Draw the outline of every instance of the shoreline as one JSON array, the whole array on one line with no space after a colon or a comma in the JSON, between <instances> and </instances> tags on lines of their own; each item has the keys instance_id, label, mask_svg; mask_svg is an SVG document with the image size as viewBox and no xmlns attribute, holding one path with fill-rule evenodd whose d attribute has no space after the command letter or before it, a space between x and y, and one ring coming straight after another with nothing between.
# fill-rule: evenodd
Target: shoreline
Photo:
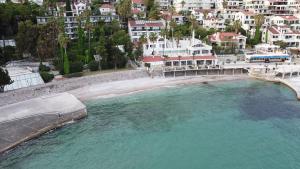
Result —
<instances>
[{"instance_id":1,"label":"shoreline","mask_svg":"<svg viewBox=\"0 0 300 169\"><path fill-rule=\"evenodd\" d=\"M67 91L76 97L81 101L84 102L92 100L109 98L121 96L128 95L145 91L153 90L170 86L187 85L200 83L211 82L233 81L236 80L244 80L251 79L251 77L247 75L239 75L231 76L233 75L214 76L211 75L207 76L194 76L186 77L166 78L162 78L158 77L154 78L142 78L127 80L117 81L104 83L102 84L98 84L87 86L73 90Z\"/></svg>"}]
</instances>

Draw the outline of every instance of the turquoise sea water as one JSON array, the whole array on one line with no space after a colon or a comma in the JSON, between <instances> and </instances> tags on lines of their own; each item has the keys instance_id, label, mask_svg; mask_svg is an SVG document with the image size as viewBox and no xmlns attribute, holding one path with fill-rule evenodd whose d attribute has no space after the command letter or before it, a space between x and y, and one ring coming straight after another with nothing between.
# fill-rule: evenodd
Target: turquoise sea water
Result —
<instances>
[{"instance_id":1,"label":"turquoise sea water","mask_svg":"<svg viewBox=\"0 0 300 169\"><path fill-rule=\"evenodd\" d=\"M79 122L69 125L31 141L0 157L0 168L9 169L151 169L300 169L300 102L296 100L295 94L289 89L281 85L251 80L245 81L223 82L165 88L117 98L92 101L86 102L89 116Z\"/></svg>"}]
</instances>

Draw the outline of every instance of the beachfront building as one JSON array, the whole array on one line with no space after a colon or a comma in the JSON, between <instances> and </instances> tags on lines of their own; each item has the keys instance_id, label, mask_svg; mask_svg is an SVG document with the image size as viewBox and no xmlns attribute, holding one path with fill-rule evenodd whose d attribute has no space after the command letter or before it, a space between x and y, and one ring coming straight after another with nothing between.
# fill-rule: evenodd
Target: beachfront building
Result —
<instances>
[{"instance_id":1,"label":"beachfront building","mask_svg":"<svg viewBox=\"0 0 300 169\"><path fill-rule=\"evenodd\" d=\"M151 67L156 66L164 66L162 65L174 67L179 66L189 66L196 65L198 66L213 65L217 64L217 60L215 56L212 55L212 47L204 43L200 40L195 38L188 38L182 39L178 41L174 40L168 40L164 38L160 37L154 42L150 42L149 38L147 43L143 45L143 63Z\"/></svg>"},{"instance_id":2,"label":"beachfront building","mask_svg":"<svg viewBox=\"0 0 300 169\"><path fill-rule=\"evenodd\" d=\"M262 34L262 41L271 44L275 44L279 42L281 42L285 43L287 47L292 47L299 48L300 46L300 32L292 29L286 25L281 25L283 26L272 26L264 30Z\"/></svg>"},{"instance_id":3,"label":"beachfront building","mask_svg":"<svg viewBox=\"0 0 300 169\"><path fill-rule=\"evenodd\" d=\"M208 39L210 44L215 47L215 52L218 53L222 52L223 53L236 53L245 49L246 45L246 41L247 37L233 32L217 32L216 34L210 35Z\"/></svg>"},{"instance_id":4,"label":"beachfront building","mask_svg":"<svg viewBox=\"0 0 300 169\"><path fill-rule=\"evenodd\" d=\"M138 42L140 37L143 35L146 37L147 37L151 34L149 33L155 33L158 35L160 34L161 28L162 30L165 26L164 21L162 20L132 20L128 22L128 32L132 42Z\"/></svg>"}]
</instances>

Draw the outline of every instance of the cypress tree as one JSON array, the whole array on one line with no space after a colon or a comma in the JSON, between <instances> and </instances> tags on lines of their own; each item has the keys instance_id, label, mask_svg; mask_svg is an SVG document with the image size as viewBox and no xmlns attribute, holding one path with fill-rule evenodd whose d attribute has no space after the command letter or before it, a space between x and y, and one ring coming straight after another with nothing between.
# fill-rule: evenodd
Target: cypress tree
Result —
<instances>
[{"instance_id":1,"label":"cypress tree","mask_svg":"<svg viewBox=\"0 0 300 169\"><path fill-rule=\"evenodd\" d=\"M66 0L66 16L72 16L72 13L71 4L70 0Z\"/></svg>"}]
</instances>

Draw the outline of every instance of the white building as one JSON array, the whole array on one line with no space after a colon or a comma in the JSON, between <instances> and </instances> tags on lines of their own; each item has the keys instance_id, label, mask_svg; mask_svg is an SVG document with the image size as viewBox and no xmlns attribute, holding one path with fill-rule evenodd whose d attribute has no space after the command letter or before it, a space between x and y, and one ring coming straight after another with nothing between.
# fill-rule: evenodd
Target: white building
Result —
<instances>
[{"instance_id":1,"label":"white building","mask_svg":"<svg viewBox=\"0 0 300 169\"><path fill-rule=\"evenodd\" d=\"M223 7L222 3L224 2L221 0L174 0L173 3L174 7L175 7L177 12L184 10L190 10L188 11L195 9L222 9Z\"/></svg>"},{"instance_id":2,"label":"white building","mask_svg":"<svg viewBox=\"0 0 300 169\"><path fill-rule=\"evenodd\" d=\"M86 3L80 2L78 3L74 3L74 6L73 13L77 15L75 16L77 16L81 15L84 11L88 9L88 7Z\"/></svg>"},{"instance_id":3,"label":"white building","mask_svg":"<svg viewBox=\"0 0 300 169\"><path fill-rule=\"evenodd\" d=\"M289 27L285 25L281 26L272 26L264 30L262 36L262 41L271 44L271 45L276 43L278 41L282 41L286 43L287 45L287 47L294 47L299 48L300 46L300 32L298 31L293 30Z\"/></svg>"},{"instance_id":4,"label":"white building","mask_svg":"<svg viewBox=\"0 0 300 169\"><path fill-rule=\"evenodd\" d=\"M65 32L68 36L71 39L75 39L77 38L77 34L78 22L76 18L76 16L65 16L64 19L65 28ZM90 16L90 22L95 25L99 22L102 21L106 22L104 23L109 23L113 21L114 20L119 20L119 19L118 15L99 15L95 16ZM47 24L51 17L37 17L37 24ZM84 26L83 24L82 26Z\"/></svg>"},{"instance_id":5,"label":"white building","mask_svg":"<svg viewBox=\"0 0 300 169\"><path fill-rule=\"evenodd\" d=\"M199 65L197 66L206 65L213 65L217 64L216 57L211 54L212 47L208 45L203 43L201 40L193 38L180 40L177 42L174 40L169 40L162 38L158 38L156 42L152 42L148 41L148 43L143 45L144 49L143 62L149 64L152 66L161 66L164 64L167 66L180 66Z\"/></svg>"},{"instance_id":6,"label":"white building","mask_svg":"<svg viewBox=\"0 0 300 169\"><path fill-rule=\"evenodd\" d=\"M242 25L242 28L247 31L252 30L250 29L255 29L255 21L254 17L256 14L252 12L241 11L243 12L239 12L235 13L234 21L235 20L240 21Z\"/></svg>"},{"instance_id":7,"label":"white building","mask_svg":"<svg viewBox=\"0 0 300 169\"><path fill-rule=\"evenodd\" d=\"M128 32L133 43L134 42L138 42L140 37L143 35L146 37L148 37L152 32L157 34L158 36L160 32L165 26L163 20L155 20L151 21L141 20L132 20L128 22Z\"/></svg>"},{"instance_id":8,"label":"white building","mask_svg":"<svg viewBox=\"0 0 300 169\"><path fill-rule=\"evenodd\" d=\"M169 6L173 5L172 4L172 0L155 0L155 1L159 6L161 10L168 10Z\"/></svg>"},{"instance_id":9,"label":"white building","mask_svg":"<svg viewBox=\"0 0 300 169\"><path fill-rule=\"evenodd\" d=\"M226 26L225 25L225 19L214 17L209 17L203 20L203 27L207 28L208 29L212 28L217 30L224 31Z\"/></svg>"},{"instance_id":10,"label":"white building","mask_svg":"<svg viewBox=\"0 0 300 169\"><path fill-rule=\"evenodd\" d=\"M113 5L109 4L104 4L100 6L99 9L101 15L116 15L116 10Z\"/></svg>"},{"instance_id":11,"label":"white building","mask_svg":"<svg viewBox=\"0 0 300 169\"><path fill-rule=\"evenodd\" d=\"M177 25L179 25L184 24L184 23L186 19L186 17L180 14L176 13L175 12L172 16L169 12L165 11L162 11L161 14L162 18L167 22L167 25L169 25L170 21L173 20L175 21Z\"/></svg>"},{"instance_id":12,"label":"white building","mask_svg":"<svg viewBox=\"0 0 300 169\"><path fill-rule=\"evenodd\" d=\"M195 18L198 21L199 25L203 25L204 20L207 18L211 18L216 16L216 14L215 10L211 10L199 9L193 9L191 12L191 13Z\"/></svg>"},{"instance_id":13,"label":"white building","mask_svg":"<svg viewBox=\"0 0 300 169\"><path fill-rule=\"evenodd\" d=\"M258 14L269 14L270 12L269 8L270 4L271 3L267 0L244 0L244 3L245 9L251 12Z\"/></svg>"}]
</instances>

